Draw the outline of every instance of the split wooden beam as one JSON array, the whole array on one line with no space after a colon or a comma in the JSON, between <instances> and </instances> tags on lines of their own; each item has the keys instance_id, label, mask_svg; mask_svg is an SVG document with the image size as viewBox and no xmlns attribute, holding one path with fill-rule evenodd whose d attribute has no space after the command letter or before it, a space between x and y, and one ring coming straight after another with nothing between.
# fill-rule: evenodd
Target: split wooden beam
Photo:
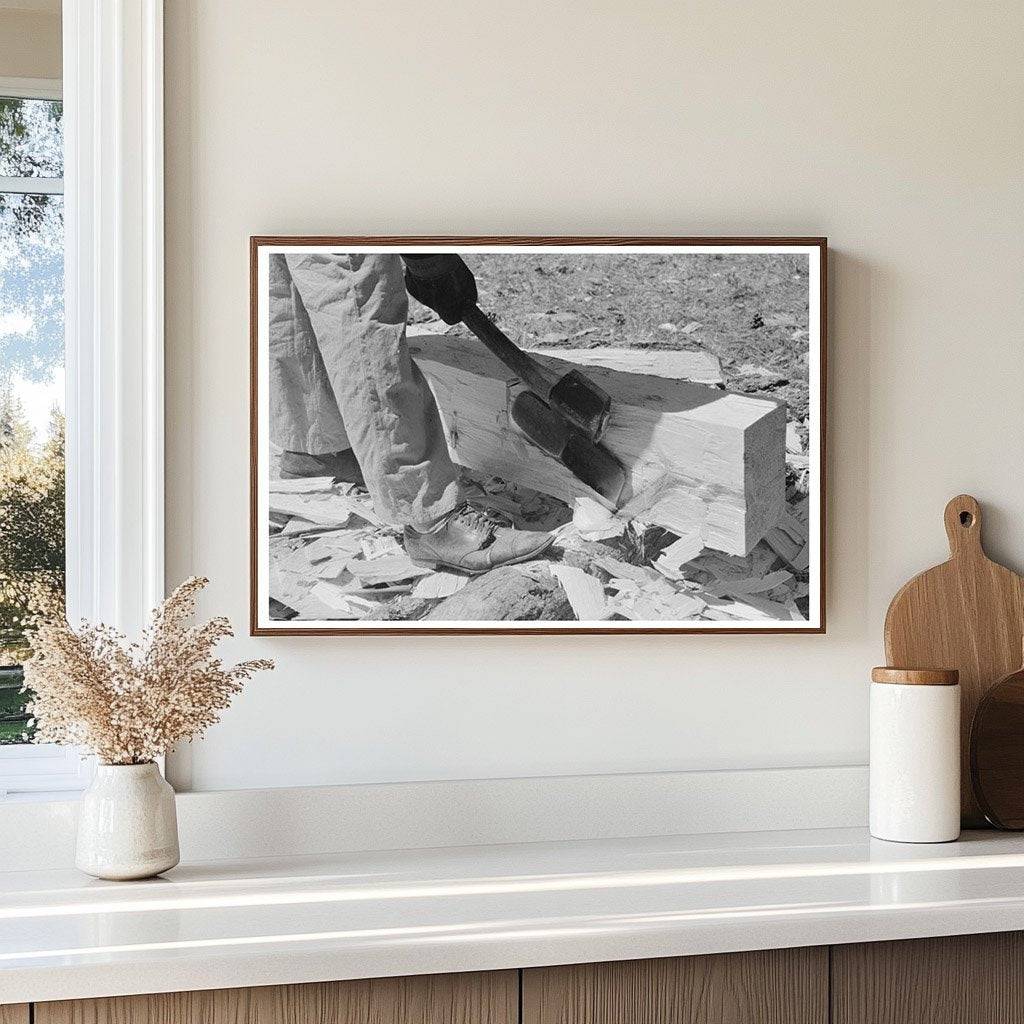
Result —
<instances>
[{"instance_id":1,"label":"split wooden beam","mask_svg":"<svg viewBox=\"0 0 1024 1024\"><path fill-rule=\"evenodd\" d=\"M587 349L571 352L572 361L537 350L531 354L557 377L580 367L612 397L613 413L603 442L625 466L629 479L622 512L680 535L697 537L705 547L744 556L778 523L785 504L785 405L774 400L734 393L684 380L631 371L629 350L609 359L608 350ZM410 337L410 350L430 383L440 411L453 461L465 467L507 479L572 503L577 496L601 499L561 464L530 442L511 422L508 409L522 385L514 375L473 338L447 335Z\"/></svg>"}]
</instances>

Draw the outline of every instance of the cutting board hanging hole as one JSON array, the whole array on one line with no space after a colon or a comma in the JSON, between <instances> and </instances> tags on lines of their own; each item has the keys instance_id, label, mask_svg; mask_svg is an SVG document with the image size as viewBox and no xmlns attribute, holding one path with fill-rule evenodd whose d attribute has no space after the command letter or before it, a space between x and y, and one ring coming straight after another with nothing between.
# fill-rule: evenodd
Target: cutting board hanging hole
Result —
<instances>
[{"instance_id":1,"label":"cutting board hanging hole","mask_svg":"<svg viewBox=\"0 0 1024 1024\"><path fill-rule=\"evenodd\" d=\"M969 495L959 495L951 500L946 507L944 516L947 535L949 540L950 552L953 557L963 554L982 555L981 538L981 511L977 501Z\"/></svg>"}]
</instances>

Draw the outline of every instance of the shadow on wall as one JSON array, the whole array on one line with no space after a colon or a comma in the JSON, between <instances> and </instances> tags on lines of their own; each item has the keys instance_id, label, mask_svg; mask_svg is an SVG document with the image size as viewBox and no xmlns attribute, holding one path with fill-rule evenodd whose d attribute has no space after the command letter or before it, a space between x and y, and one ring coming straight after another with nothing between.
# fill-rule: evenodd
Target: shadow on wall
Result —
<instances>
[{"instance_id":1,"label":"shadow on wall","mask_svg":"<svg viewBox=\"0 0 1024 1024\"><path fill-rule=\"evenodd\" d=\"M873 307L890 308L891 282L879 269L838 249L830 249L828 275L827 403L824 421L827 433L827 457L825 469L826 506L826 598L831 623L842 622L844 632L852 636L881 635L881 621L869 624L869 510L872 504L869 469L872 405L872 360L874 341Z\"/></svg>"}]
</instances>

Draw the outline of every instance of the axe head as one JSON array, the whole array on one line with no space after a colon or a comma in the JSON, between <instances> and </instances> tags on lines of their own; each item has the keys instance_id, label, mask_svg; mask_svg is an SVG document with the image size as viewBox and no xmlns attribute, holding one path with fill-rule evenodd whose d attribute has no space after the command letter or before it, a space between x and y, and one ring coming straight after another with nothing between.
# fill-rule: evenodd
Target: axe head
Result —
<instances>
[{"instance_id":1,"label":"axe head","mask_svg":"<svg viewBox=\"0 0 1024 1024\"><path fill-rule=\"evenodd\" d=\"M611 409L611 400L608 394L579 371L573 370L558 381L550 390L548 401L586 435L592 441L599 441L606 429Z\"/></svg>"},{"instance_id":2,"label":"axe head","mask_svg":"<svg viewBox=\"0 0 1024 1024\"><path fill-rule=\"evenodd\" d=\"M594 442L572 423L555 407L547 404L531 392L525 391L517 395L511 407L512 419L528 438L553 457L561 461L571 473L597 493L613 508L618 508L626 483L625 469L605 447Z\"/></svg>"}]
</instances>

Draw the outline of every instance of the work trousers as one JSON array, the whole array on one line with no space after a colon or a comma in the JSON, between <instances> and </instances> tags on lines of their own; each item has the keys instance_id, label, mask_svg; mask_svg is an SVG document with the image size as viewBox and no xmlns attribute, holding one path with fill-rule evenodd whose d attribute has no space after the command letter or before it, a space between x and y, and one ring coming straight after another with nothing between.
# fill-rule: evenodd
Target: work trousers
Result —
<instances>
[{"instance_id":1,"label":"work trousers","mask_svg":"<svg viewBox=\"0 0 1024 1024\"><path fill-rule=\"evenodd\" d=\"M458 471L451 461L435 399L421 371L410 356L405 336L408 302L401 259L395 254L271 254L269 264L269 373L270 437L281 449L317 455L353 449L378 514L393 525L425 530L460 503Z\"/></svg>"}]
</instances>

